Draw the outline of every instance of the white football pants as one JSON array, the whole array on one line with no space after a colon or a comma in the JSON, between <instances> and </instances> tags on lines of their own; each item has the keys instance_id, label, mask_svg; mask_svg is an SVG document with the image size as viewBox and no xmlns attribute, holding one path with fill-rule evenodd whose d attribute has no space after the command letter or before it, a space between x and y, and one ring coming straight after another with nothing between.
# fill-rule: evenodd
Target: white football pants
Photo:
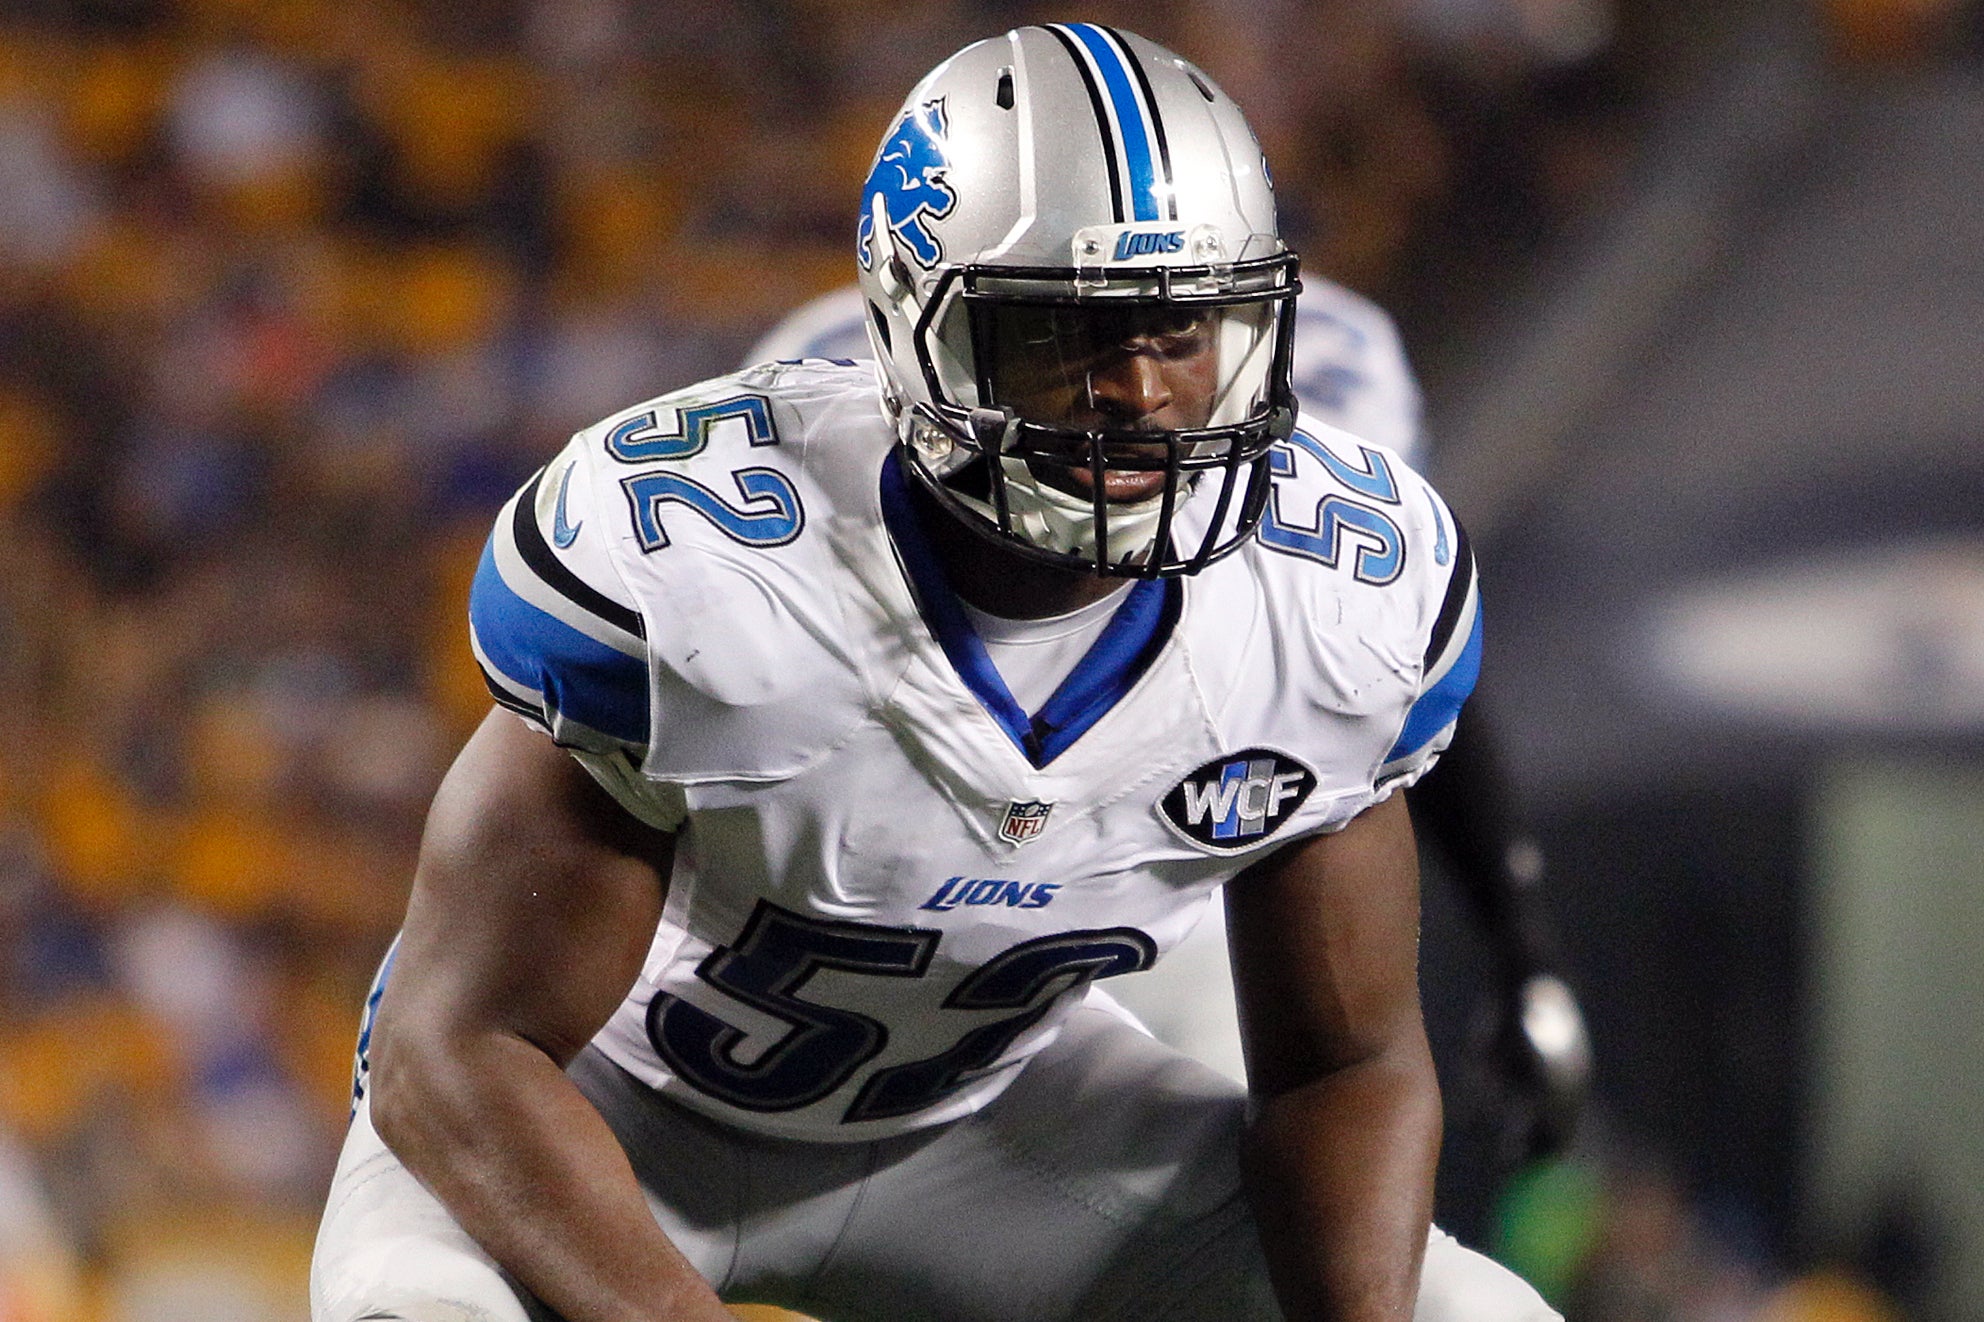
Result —
<instances>
[{"instance_id":1,"label":"white football pants","mask_svg":"<svg viewBox=\"0 0 1984 1322\"><path fill-rule=\"evenodd\" d=\"M1036 1320L1279 1319L1236 1164L1245 1095L1235 1084L1099 1009L1087 1008L980 1113L927 1132L860 1144L806 1143L747 1135L664 1101L589 1048L570 1070L626 1147L658 1222L726 1301L776 1304L834 1322L1032 1322ZM350 1131L320 1229L310 1283L313 1322L550 1322L554 1316L520 1292L378 1139L362 1104ZM1429 1240L1415 1322L1561 1322L1520 1278L1435 1229Z\"/></svg>"}]
</instances>

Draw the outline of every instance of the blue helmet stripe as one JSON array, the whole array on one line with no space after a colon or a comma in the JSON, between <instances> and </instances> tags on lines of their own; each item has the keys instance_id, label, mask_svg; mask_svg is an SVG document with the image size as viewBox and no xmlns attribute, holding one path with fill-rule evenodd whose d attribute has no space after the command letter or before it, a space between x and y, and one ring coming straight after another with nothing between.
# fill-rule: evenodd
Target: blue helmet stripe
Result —
<instances>
[{"instance_id":1,"label":"blue helmet stripe","mask_svg":"<svg viewBox=\"0 0 1984 1322\"><path fill-rule=\"evenodd\" d=\"M1148 108L1149 121L1157 153L1157 175L1163 195L1165 219L1178 219L1178 206L1170 153L1162 114L1146 68L1118 31L1113 28L1105 28L1116 48L1124 54L1128 68L1135 76L1144 104Z\"/></svg>"},{"instance_id":2,"label":"blue helmet stripe","mask_svg":"<svg viewBox=\"0 0 1984 1322\"><path fill-rule=\"evenodd\" d=\"M1152 128L1142 108L1125 57L1098 26L1078 23L1065 25L1091 56L1107 91L1129 177L1133 221L1144 221L1164 218L1158 202L1156 168L1152 145Z\"/></svg>"}]
</instances>

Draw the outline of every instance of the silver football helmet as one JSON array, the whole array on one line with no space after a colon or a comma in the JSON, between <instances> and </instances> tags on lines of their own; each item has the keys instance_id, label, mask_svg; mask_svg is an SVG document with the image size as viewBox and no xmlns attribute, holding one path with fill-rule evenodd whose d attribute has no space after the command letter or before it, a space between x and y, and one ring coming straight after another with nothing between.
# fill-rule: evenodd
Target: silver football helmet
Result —
<instances>
[{"instance_id":1,"label":"silver football helmet","mask_svg":"<svg viewBox=\"0 0 1984 1322\"><path fill-rule=\"evenodd\" d=\"M1037 559L1104 574L1145 577L1190 573L1238 547L1258 525L1268 496L1268 450L1294 426L1289 361L1298 262L1278 237L1271 185L1262 153L1238 109L1200 70L1149 40L1093 24L1026 27L966 48L935 69L912 91L879 149L864 191L857 237L859 276L887 404L897 420L905 466L941 503L969 524ZM1180 521L1187 497L1210 502Z\"/></svg>"}]
</instances>

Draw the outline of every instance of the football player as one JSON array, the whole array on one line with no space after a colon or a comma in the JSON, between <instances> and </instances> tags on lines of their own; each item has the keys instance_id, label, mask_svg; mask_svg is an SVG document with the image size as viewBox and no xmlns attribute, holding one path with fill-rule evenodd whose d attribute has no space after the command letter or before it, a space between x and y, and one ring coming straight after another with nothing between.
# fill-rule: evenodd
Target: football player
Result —
<instances>
[{"instance_id":1,"label":"football player","mask_svg":"<svg viewBox=\"0 0 1984 1322\"><path fill-rule=\"evenodd\" d=\"M817 361L759 366L632 407L582 432L501 511L469 603L475 648L497 703L436 794L402 935L382 974L363 1035L352 1122L312 1264L318 1320L723 1318L722 1300L779 1304L824 1319L1154 1318L1545 1319L1556 1316L1521 1280L1429 1226L1441 1110L1416 994L1417 868L1401 795L1444 749L1480 662L1478 595L1466 537L1439 496L1393 454L1296 417L1289 379L1297 261L1278 236L1264 161L1237 108L1193 65L1129 33L1074 23L1022 29L964 49L917 85L883 141L864 192L855 249L880 367ZM1232 941L1249 1090L1156 1042L1089 990L1161 958L1222 895Z\"/></svg>"},{"instance_id":2,"label":"football player","mask_svg":"<svg viewBox=\"0 0 1984 1322\"><path fill-rule=\"evenodd\" d=\"M1456 737L1436 770L1415 786L1410 797L1416 829L1439 852L1486 940L1495 968L1488 1013L1476 1024L1462 1107L1476 1128L1490 1131L1490 1152L1506 1165L1555 1155L1568 1145L1588 1091L1593 1066L1578 1000L1556 971L1555 943L1538 900L1541 854L1518 828L1491 732L1472 702L1463 711ZM1382 446L1416 468L1422 459L1421 396L1393 321L1375 302L1309 272L1297 299L1292 341L1292 383L1300 415ZM1214 905L1168 959L1147 974L1111 985L1110 990L1161 1038L1239 1080L1244 1076L1221 909ZM810 358L862 360L874 358L866 300L852 283L820 295L790 313L750 348L745 365Z\"/></svg>"}]
</instances>

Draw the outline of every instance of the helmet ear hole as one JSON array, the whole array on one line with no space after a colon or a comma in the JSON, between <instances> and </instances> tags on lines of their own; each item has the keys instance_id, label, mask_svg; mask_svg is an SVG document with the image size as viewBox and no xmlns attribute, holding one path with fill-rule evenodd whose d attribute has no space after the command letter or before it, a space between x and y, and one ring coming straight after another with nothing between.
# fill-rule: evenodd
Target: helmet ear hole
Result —
<instances>
[{"instance_id":1,"label":"helmet ear hole","mask_svg":"<svg viewBox=\"0 0 1984 1322\"><path fill-rule=\"evenodd\" d=\"M893 354L892 336L886 315L878 304L871 300L866 305L883 351Z\"/></svg>"}]
</instances>

